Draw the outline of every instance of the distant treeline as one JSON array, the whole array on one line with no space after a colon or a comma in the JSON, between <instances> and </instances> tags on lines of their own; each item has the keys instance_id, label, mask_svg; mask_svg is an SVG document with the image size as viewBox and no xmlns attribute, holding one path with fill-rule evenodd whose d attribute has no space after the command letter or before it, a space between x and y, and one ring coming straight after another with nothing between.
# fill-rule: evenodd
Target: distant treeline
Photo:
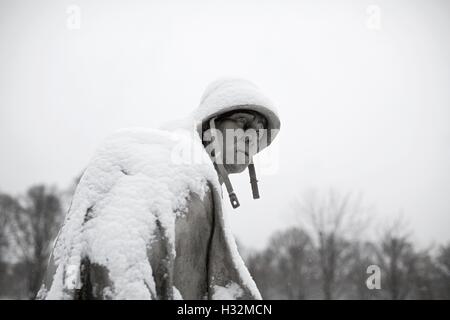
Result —
<instances>
[{"instance_id":1,"label":"distant treeline","mask_svg":"<svg viewBox=\"0 0 450 320\"><path fill-rule=\"evenodd\" d=\"M289 229L274 234L263 251L246 253L246 263L265 299L417 299L450 299L450 244L418 249L406 220L396 216L380 230L374 240L368 240L368 230L372 223L369 210L362 205L361 197L356 198L348 194L343 196L331 191L320 196L313 192L304 196L294 204L293 211L300 222Z\"/></svg>"},{"instance_id":2,"label":"distant treeline","mask_svg":"<svg viewBox=\"0 0 450 320\"><path fill-rule=\"evenodd\" d=\"M411 233L402 219L395 219L384 228L376 240L369 241L363 237L370 223L366 209L361 204L360 198L355 199L350 195L340 195L336 192L330 192L323 196L312 193L297 200L293 208L299 219L297 224L288 229L274 234L265 249L258 251L241 250L249 270L265 299L450 299L450 244L419 250L412 240ZM65 191L43 185L32 186L24 195L14 196L0 192L0 299L33 299L39 290L53 243L65 215L78 179Z\"/></svg>"}]
</instances>

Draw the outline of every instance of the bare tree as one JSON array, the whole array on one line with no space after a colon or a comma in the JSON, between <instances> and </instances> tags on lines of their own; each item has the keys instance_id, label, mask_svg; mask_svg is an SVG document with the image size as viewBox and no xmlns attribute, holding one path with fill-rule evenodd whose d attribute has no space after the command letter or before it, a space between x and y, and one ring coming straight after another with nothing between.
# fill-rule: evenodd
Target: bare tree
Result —
<instances>
[{"instance_id":1,"label":"bare tree","mask_svg":"<svg viewBox=\"0 0 450 320\"><path fill-rule=\"evenodd\" d=\"M439 285L439 274L437 266L430 253L431 251L431 247L417 251L413 249L410 255L412 257L409 259L410 267L409 266L410 272L408 281L411 283L413 287L411 291L410 297L414 299L428 300L439 298L440 294L438 289Z\"/></svg>"},{"instance_id":2,"label":"bare tree","mask_svg":"<svg viewBox=\"0 0 450 320\"><path fill-rule=\"evenodd\" d=\"M271 238L268 249L269 253L276 262L277 274L277 284L286 294L286 299L306 299L308 296L308 288L311 288L313 280L315 276L315 268L313 267L314 251L313 244L309 235L301 229L295 227L276 234Z\"/></svg>"},{"instance_id":3,"label":"bare tree","mask_svg":"<svg viewBox=\"0 0 450 320\"><path fill-rule=\"evenodd\" d=\"M346 276L346 294L345 298L350 299L357 299L362 300L375 299L379 298L378 290L369 290L366 283L368 278L367 269L369 266L375 264L376 258L376 247L371 241L353 241L350 245L347 264L349 264L348 272Z\"/></svg>"},{"instance_id":4,"label":"bare tree","mask_svg":"<svg viewBox=\"0 0 450 320\"><path fill-rule=\"evenodd\" d=\"M259 290L261 294L264 299L281 299L280 294L281 294L276 286L276 276L277 270L274 264L274 261L266 249L261 252L255 252L248 255L246 260L246 264L250 273L255 281Z\"/></svg>"},{"instance_id":5,"label":"bare tree","mask_svg":"<svg viewBox=\"0 0 450 320\"><path fill-rule=\"evenodd\" d=\"M14 264L19 261L12 237L13 236L12 221L14 216L21 208L18 200L11 196L6 194L0 194L0 296L12 297L12 296L16 297L23 296L19 293L23 290L23 282L21 278L16 277L15 272L20 268Z\"/></svg>"},{"instance_id":6,"label":"bare tree","mask_svg":"<svg viewBox=\"0 0 450 320\"><path fill-rule=\"evenodd\" d=\"M7 196L2 194L0 194L0 263L1 265L4 261L4 256L6 248L8 244L7 237L7 229L6 231L7 226L8 216L9 216L8 212L5 207L6 207Z\"/></svg>"},{"instance_id":7,"label":"bare tree","mask_svg":"<svg viewBox=\"0 0 450 320\"><path fill-rule=\"evenodd\" d=\"M442 299L450 299L450 243L440 247L438 255L436 259L437 277L437 281L436 290L438 294L437 298Z\"/></svg>"},{"instance_id":8,"label":"bare tree","mask_svg":"<svg viewBox=\"0 0 450 320\"><path fill-rule=\"evenodd\" d=\"M62 217L61 203L57 192L53 189L48 188L42 185L38 185L28 189L26 196L18 200L13 199L9 207L11 215L11 223L12 233L18 254L25 265L27 285L30 298L34 298L40 286L45 270L50 250L51 244L57 233Z\"/></svg>"},{"instance_id":9,"label":"bare tree","mask_svg":"<svg viewBox=\"0 0 450 320\"><path fill-rule=\"evenodd\" d=\"M0 194L0 262L5 262L5 256L7 251L9 251L11 244L11 237L12 233L11 228L11 223L12 219L17 212L21 209L19 202L14 198L6 194Z\"/></svg>"},{"instance_id":10,"label":"bare tree","mask_svg":"<svg viewBox=\"0 0 450 320\"><path fill-rule=\"evenodd\" d=\"M303 230L296 227L292 227L286 230L279 231L272 235L266 248L260 252L250 255L247 260L247 265L259 288L262 294L265 299L282 299L295 300L317 298L317 286L318 278L314 251L315 251L314 245L309 235Z\"/></svg>"},{"instance_id":11,"label":"bare tree","mask_svg":"<svg viewBox=\"0 0 450 320\"><path fill-rule=\"evenodd\" d=\"M317 249L318 261L321 279L323 296L327 300L338 298L342 293L339 286L348 271L348 258L351 253L350 241L355 241L368 224L367 208L363 207L361 197L353 198L350 193L343 196L332 190L328 194L319 198L315 192L311 192L298 202L296 208L302 217L306 218L304 224L311 230L311 234L316 243Z\"/></svg>"},{"instance_id":12,"label":"bare tree","mask_svg":"<svg viewBox=\"0 0 450 320\"><path fill-rule=\"evenodd\" d=\"M4 283L7 271L8 262L5 256L9 245L8 236L8 230L7 232L9 218L10 216L9 212L7 208L10 202L10 197L4 194L0 194L0 296L4 295L6 290Z\"/></svg>"},{"instance_id":13,"label":"bare tree","mask_svg":"<svg viewBox=\"0 0 450 320\"><path fill-rule=\"evenodd\" d=\"M393 300L406 299L412 291L411 276L414 270L414 254L413 245L410 239L410 233L408 229L407 224L402 217L397 217L386 229L383 233L377 247L377 262L381 269L382 273L382 281L384 289L387 292L388 298Z\"/></svg>"}]
</instances>

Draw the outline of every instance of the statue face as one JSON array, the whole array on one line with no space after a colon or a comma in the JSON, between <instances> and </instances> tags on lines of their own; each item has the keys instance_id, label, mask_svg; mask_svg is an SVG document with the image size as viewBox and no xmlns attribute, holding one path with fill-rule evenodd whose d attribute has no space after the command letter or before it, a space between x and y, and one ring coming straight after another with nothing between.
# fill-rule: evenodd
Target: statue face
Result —
<instances>
[{"instance_id":1,"label":"statue face","mask_svg":"<svg viewBox=\"0 0 450 320\"><path fill-rule=\"evenodd\" d=\"M267 128L267 119L263 116L255 111L237 111L225 114L216 120L216 129L220 132L218 141L220 145L221 154L220 158L224 166L228 173L239 173L245 170L250 162L251 157L258 152L258 141L261 129Z\"/></svg>"}]
</instances>

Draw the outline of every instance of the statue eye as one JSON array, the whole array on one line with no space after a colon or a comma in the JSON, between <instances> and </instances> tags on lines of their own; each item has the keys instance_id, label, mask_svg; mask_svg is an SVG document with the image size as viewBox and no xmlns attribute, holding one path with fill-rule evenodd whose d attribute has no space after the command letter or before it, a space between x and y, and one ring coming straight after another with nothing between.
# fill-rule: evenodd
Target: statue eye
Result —
<instances>
[{"instance_id":1,"label":"statue eye","mask_svg":"<svg viewBox=\"0 0 450 320\"><path fill-rule=\"evenodd\" d=\"M236 120L236 121L245 126L246 125L248 121L247 118L243 117L238 117Z\"/></svg>"},{"instance_id":2,"label":"statue eye","mask_svg":"<svg viewBox=\"0 0 450 320\"><path fill-rule=\"evenodd\" d=\"M255 124L255 129L259 130L264 128L264 123L260 120L258 120Z\"/></svg>"}]
</instances>

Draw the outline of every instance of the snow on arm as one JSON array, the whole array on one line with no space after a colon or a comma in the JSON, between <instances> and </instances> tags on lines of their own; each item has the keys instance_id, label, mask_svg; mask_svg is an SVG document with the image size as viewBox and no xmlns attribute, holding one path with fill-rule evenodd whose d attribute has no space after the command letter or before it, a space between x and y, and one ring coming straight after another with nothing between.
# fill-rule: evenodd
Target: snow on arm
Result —
<instances>
[{"instance_id":1,"label":"snow on arm","mask_svg":"<svg viewBox=\"0 0 450 320\"><path fill-rule=\"evenodd\" d=\"M82 177L75 193L72 204L54 250L55 261L58 267L48 298L64 298L65 266L78 266L85 255L93 262L106 267L114 287L114 298L150 299L155 296L155 284L152 278L147 276L153 273L146 254L146 248L150 244L157 220L161 225L170 244L174 243L174 232L176 214L186 209L189 192L197 193L202 199L205 193L208 180L218 185L217 176L209 158L198 161L179 161L183 153L192 153L201 158L207 156L199 139L195 139L189 131L170 132L161 130L139 128L121 130L107 139L103 145L99 148ZM172 255L176 254L172 244Z\"/></svg>"},{"instance_id":2,"label":"snow on arm","mask_svg":"<svg viewBox=\"0 0 450 320\"><path fill-rule=\"evenodd\" d=\"M213 299L214 300L236 300L243 296L243 291L241 287L237 284L233 282L229 282L225 287L221 286L215 285L213 289L214 290Z\"/></svg>"}]
</instances>

